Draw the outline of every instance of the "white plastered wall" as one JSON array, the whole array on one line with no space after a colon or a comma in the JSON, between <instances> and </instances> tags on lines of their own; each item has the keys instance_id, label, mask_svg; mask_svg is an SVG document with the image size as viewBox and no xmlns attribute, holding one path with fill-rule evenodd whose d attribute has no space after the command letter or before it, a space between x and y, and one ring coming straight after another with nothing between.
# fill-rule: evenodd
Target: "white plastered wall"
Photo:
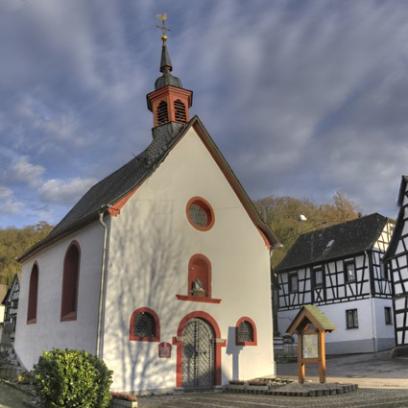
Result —
<instances>
[{"instance_id":1,"label":"white plastered wall","mask_svg":"<svg viewBox=\"0 0 408 408\"><path fill-rule=\"evenodd\" d=\"M171 359L158 359L158 343L128 341L129 319L133 310L140 307L151 307L159 315L161 326L161 341L171 342L183 317L193 311L203 311L211 315L218 323L222 338L227 340L227 347L222 348L222 383L234 378L244 379L274 374L269 249L218 166L213 159L194 129L190 129L151 177L141 185L134 195L121 210L121 214L113 219L110 236L103 355L110 368L114 370L114 389L135 390L174 388L176 384L176 347L173 346ZM177 300L176 294L187 295L187 276L189 258L198 252L208 257L212 265L212 297L221 299L220 305ZM201 232L192 227L186 217L186 204L194 196L201 196L211 204L215 213L215 224L209 231ZM248 316L255 321L258 333L258 346L235 347L235 324L241 316Z\"/></svg>"},{"instance_id":2,"label":"white plastered wall","mask_svg":"<svg viewBox=\"0 0 408 408\"><path fill-rule=\"evenodd\" d=\"M27 369L31 369L38 359L42 352L54 348L71 348L89 351L95 353L96 344L97 318L102 249L104 236L102 227L97 221L81 230L61 240L32 257L23 263L16 333L15 348L19 358ZM79 243L81 250L77 321L60 321L63 272L63 264L66 251L73 239ZM29 280L34 262L38 262L39 272L38 291L37 320L36 324L27 324L27 309Z\"/></svg>"}]
</instances>

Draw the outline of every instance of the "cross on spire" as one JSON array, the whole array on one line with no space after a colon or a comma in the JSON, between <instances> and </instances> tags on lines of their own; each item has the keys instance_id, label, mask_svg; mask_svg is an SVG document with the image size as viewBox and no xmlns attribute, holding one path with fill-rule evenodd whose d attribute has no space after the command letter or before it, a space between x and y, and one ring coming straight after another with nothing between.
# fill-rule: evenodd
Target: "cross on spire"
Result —
<instances>
[{"instance_id":1,"label":"cross on spire","mask_svg":"<svg viewBox=\"0 0 408 408\"><path fill-rule=\"evenodd\" d=\"M162 33L161 38L163 42L163 46L167 40L168 37L167 34L170 30L167 26L166 23L168 18L166 13L164 13L162 14L157 15L157 17L161 24L156 26L156 27L160 29Z\"/></svg>"}]
</instances>

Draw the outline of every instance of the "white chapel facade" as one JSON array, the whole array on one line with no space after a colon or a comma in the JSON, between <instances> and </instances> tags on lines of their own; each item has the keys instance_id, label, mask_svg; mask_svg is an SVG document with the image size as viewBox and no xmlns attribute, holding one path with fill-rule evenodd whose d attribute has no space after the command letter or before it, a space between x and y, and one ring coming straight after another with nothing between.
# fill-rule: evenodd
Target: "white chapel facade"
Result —
<instances>
[{"instance_id":1,"label":"white chapel facade","mask_svg":"<svg viewBox=\"0 0 408 408\"><path fill-rule=\"evenodd\" d=\"M172 68L164 36L160 68L162 75L156 80L155 90L147 95L147 104L154 117L153 139L148 147L139 155L91 188L43 241L36 245L21 257L22 276L15 348L17 355L27 369L31 369L43 351L55 348L70 348L86 350L103 358L114 374L113 390L142 392L148 390L210 387L224 384L231 380L242 380L274 374L270 265L271 250L280 243L260 218L252 202L198 117L189 118L192 95L171 72Z\"/></svg>"}]
</instances>

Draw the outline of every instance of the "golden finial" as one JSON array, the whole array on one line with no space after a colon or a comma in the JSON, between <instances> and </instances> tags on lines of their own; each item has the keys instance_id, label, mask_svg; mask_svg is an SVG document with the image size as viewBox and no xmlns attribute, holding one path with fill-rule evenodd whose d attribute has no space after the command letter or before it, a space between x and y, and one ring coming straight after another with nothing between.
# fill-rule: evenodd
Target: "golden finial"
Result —
<instances>
[{"instance_id":1,"label":"golden finial","mask_svg":"<svg viewBox=\"0 0 408 408\"><path fill-rule=\"evenodd\" d=\"M162 31L161 39L163 42L164 45L168 38L167 33L167 32L171 30L167 27L166 22L168 18L166 13L164 13L156 16L159 20L161 23L162 24L155 26L158 28Z\"/></svg>"}]
</instances>

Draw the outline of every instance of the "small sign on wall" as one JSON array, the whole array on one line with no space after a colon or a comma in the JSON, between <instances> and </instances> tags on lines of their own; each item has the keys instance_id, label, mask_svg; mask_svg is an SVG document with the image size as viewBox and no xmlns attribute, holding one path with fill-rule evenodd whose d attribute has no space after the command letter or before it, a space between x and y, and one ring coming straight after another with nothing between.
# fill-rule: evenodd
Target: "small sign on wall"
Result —
<instances>
[{"instance_id":1,"label":"small sign on wall","mask_svg":"<svg viewBox=\"0 0 408 408\"><path fill-rule=\"evenodd\" d=\"M163 342L159 344L159 358L171 358L171 352L172 346L170 343L166 342Z\"/></svg>"}]
</instances>

